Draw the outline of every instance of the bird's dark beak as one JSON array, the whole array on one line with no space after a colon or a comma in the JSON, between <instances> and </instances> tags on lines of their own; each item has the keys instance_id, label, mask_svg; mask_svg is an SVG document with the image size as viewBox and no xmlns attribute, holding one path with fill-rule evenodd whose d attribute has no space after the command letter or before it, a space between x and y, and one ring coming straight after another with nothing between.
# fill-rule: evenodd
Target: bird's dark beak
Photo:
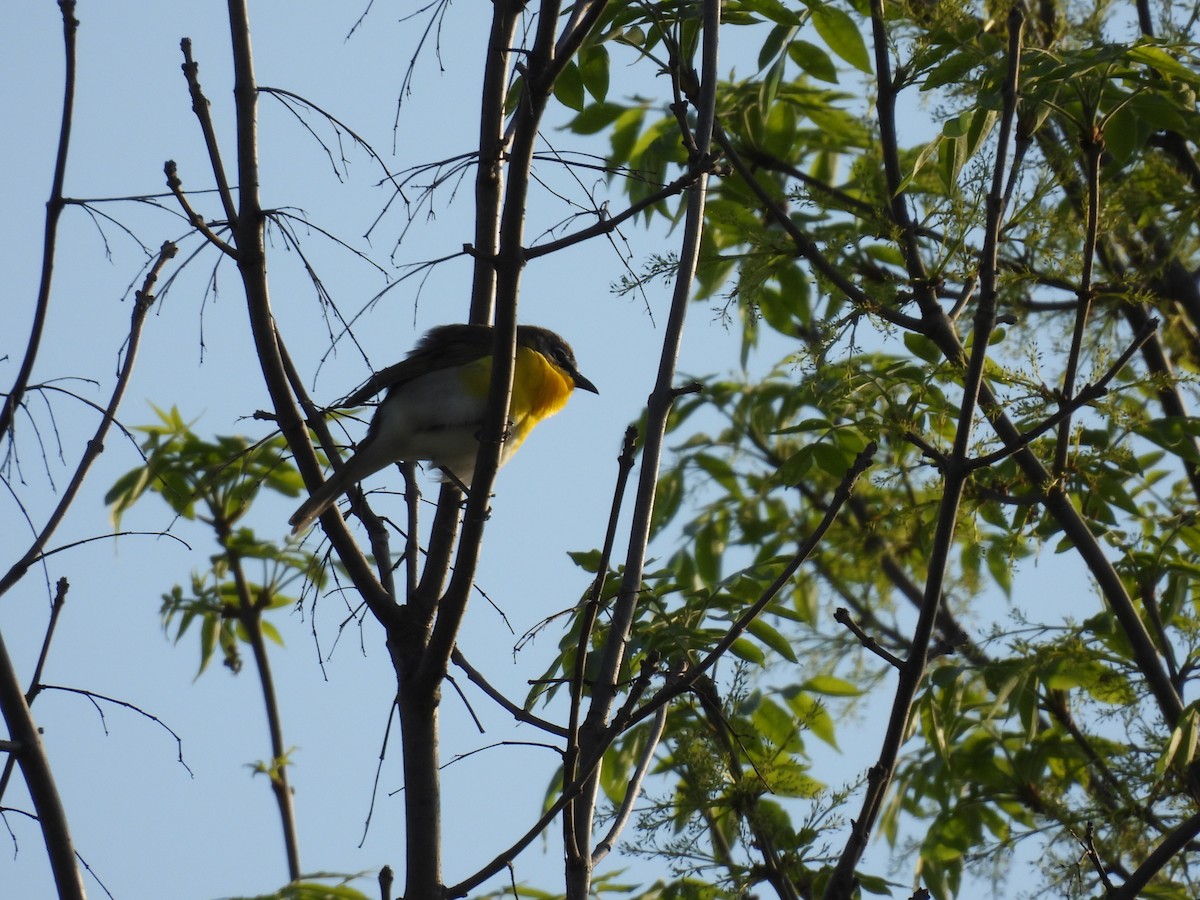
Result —
<instances>
[{"instance_id":1,"label":"bird's dark beak","mask_svg":"<svg viewBox=\"0 0 1200 900\"><path fill-rule=\"evenodd\" d=\"M599 393L598 389L586 378L577 372L571 374L575 389L579 389L588 391L597 394Z\"/></svg>"}]
</instances>

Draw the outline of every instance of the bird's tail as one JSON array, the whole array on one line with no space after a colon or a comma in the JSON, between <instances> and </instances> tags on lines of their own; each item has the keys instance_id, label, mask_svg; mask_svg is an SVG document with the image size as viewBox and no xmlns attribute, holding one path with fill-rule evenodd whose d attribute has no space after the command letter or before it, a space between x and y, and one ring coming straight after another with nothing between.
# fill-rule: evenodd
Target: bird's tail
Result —
<instances>
[{"instance_id":1,"label":"bird's tail","mask_svg":"<svg viewBox=\"0 0 1200 900\"><path fill-rule=\"evenodd\" d=\"M346 467L336 472L311 495L296 511L289 520L294 535L304 531L344 493L352 482L348 480Z\"/></svg>"}]
</instances>

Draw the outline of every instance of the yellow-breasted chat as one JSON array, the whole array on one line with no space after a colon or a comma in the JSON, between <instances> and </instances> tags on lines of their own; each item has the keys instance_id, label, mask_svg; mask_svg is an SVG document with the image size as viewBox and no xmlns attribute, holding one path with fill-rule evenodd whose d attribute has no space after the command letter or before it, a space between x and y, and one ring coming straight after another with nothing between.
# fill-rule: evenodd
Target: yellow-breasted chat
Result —
<instances>
[{"instance_id":1,"label":"yellow-breasted chat","mask_svg":"<svg viewBox=\"0 0 1200 900\"><path fill-rule=\"evenodd\" d=\"M436 327L427 332L404 360L381 371L339 405L348 408L361 405L371 397L386 390L364 438L350 458L298 508L289 521L295 534L306 528L355 484L397 461L427 461L460 483L468 485L473 475L490 383L494 337L492 326L478 324L453 324ZM576 388L598 393L597 388L579 372L571 347L557 334L541 327L522 325L517 328L517 348L507 431L501 448L500 466L512 456L538 422L560 411Z\"/></svg>"}]
</instances>

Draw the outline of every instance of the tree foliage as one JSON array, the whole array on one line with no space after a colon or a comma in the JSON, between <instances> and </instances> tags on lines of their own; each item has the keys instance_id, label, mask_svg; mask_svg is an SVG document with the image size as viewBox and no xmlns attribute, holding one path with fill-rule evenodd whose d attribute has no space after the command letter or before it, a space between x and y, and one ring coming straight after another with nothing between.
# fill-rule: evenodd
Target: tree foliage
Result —
<instances>
[{"instance_id":1,"label":"tree foliage","mask_svg":"<svg viewBox=\"0 0 1200 900\"><path fill-rule=\"evenodd\" d=\"M401 515L380 515L368 494L321 518L329 556L263 539L237 523L263 487L292 496L341 453L324 410L307 395L270 302L265 233L284 213L261 206L253 121L257 96L244 6L231 3L239 140L226 168L193 60L184 65L213 162L220 213L198 213L169 164L168 185L193 228L238 266L276 437L201 439L174 411L146 431L145 460L108 493L117 515L148 491L211 527L220 549L206 569L164 596L163 616L178 636L200 623L202 669L217 649L234 666L240 642L252 646L268 709L273 707L264 613L287 604L300 577L353 591L387 642L396 677L407 821L402 895L415 900L477 892L551 826L561 830L565 871L548 896L619 892L639 898L963 896L988 879L1002 896L1016 871L1031 870L1020 889L1076 896L1193 898L1200 890L1192 859L1200 829L1198 746L1200 424L1190 413L1200 355L1198 66L1193 9L1046 4L978 9L936 0L827 2L590 3L494 4L475 165L472 319L496 325L493 389L472 490L444 485L430 523L408 470ZM523 269L567 246L642 230L673 230L677 252L630 260L618 293L665 281L673 294L659 367L635 447L627 440L605 546L573 556L591 587L557 626L560 639L525 699L506 698L455 647L471 594L505 422ZM538 820L515 829L506 851L453 881L443 874L438 704L452 664L515 719L540 730L563 760ZM571 171L560 150L543 155L546 126L558 122L583 146L605 143L606 205L579 185L588 226L527 238L527 205L551 160ZM741 337L743 368L686 382L673 368L690 304L713 307ZM650 886L621 884L596 867L612 852L650 857L662 877ZM264 764L289 835L288 749L271 714L271 756ZM291 837L287 897L307 892ZM904 873L866 854L870 838L886 841ZM641 75L636 93L613 90L618 65ZM1055 557L1068 576L1042 576L1032 562ZM430 167L439 186L466 172L444 163ZM10 696L3 708L14 736L23 728ZM340 120L290 98L344 135Z\"/></svg>"},{"instance_id":2,"label":"tree foliage","mask_svg":"<svg viewBox=\"0 0 1200 900\"><path fill-rule=\"evenodd\" d=\"M1137 39L1117 41L1130 9L1016 8L985 18L952 4L856 5L746 3L727 6L726 23L766 28L754 75L721 84L717 135L729 172L716 182L707 215L700 293L736 319L747 347L782 348L783 358L767 376L714 383L675 410L674 431L686 439L666 472L659 527L681 526L682 542L650 593L687 583L670 615L712 616L769 580L772 565L821 517L840 478L869 440L880 443L872 469L801 573L759 621L774 664L751 659L749 683L708 726L704 799L677 802L677 817L647 824L685 868L701 857L735 891L787 877L801 896L842 896L859 852L853 841L875 830L916 859L916 880L940 897L957 894L966 871L1002 873L1022 843L1036 842L1044 879L1073 895L1192 896L1197 891L1187 853L1155 853L1196 835L1195 715L1191 688L1196 646L1194 569L1195 429L1187 412L1196 364L1196 237L1190 206L1197 186L1194 49L1187 19L1143 20ZM889 730L842 866L829 875L829 831L764 825L754 804L731 804L771 717L828 740L796 703L815 676L860 686L849 697L821 696L821 710L835 722L861 702L855 694L887 692L887 669L901 672ZM1014 569L1037 554L1077 555L1075 597L1065 613L1019 602L1010 618L979 608L1014 593ZM604 115L636 129L613 129L610 164L666 176L656 136L669 129L677 112L607 102ZM621 37L668 67L679 51L648 17ZM675 758L695 759L696 725L685 718L663 738ZM813 771L801 745L774 744L807 779ZM757 797L789 796L756 770ZM599 105L582 109L572 126L586 133ZM730 734L746 742L724 756L716 749ZM674 34L685 44L689 23L681 18Z\"/></svg>"}]
</instances>

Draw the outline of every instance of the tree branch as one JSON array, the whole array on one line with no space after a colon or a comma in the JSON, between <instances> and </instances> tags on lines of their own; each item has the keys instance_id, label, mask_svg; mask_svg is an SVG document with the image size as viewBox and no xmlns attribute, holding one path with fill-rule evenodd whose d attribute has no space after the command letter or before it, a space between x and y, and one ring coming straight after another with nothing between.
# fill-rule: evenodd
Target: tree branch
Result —
<instances>
[{"instance_id":1,"label":"tree branch","mask_svg":"<svg viewBox=\"0 0 1200 900\"><path fill-rule=\"evenodd\" d=\"M77 54L76 47L79 22L75 15L76 3L72 0L59 0L63 23L64 57L65 64L63 101L58 144L50 193L46 208L42 248L42 266L30 337L13 385L0 408L0 439L8 437L11 445L15 411L22 403L41 344L49 308L58 235L58 225L65 203L63 192L73 119L75 95Z\"/></svg>"},{"instance_id":2,"label":"tree branch","mask_svg":"<svg viewBox=\"0 0 1200 900\"><path fill-rule=\"evenodd\" d=\"M899 677L892 709L879 757L868 773L868 784L859 815L854 819L850 836L824 891L824 900L846 900L855 892L855 872L894 775L900 749L907 732L916 695L926 673L931 639L942 601L943 586L954 543L958 515L968 471L966 466L992 330L996 322L998 248L1004 211L1005 166L1018 97L1023 17L1018 6L1013 6L1008 19L1009 40L1008 71L1003 94L1004 101L991 187L988 196L983 250L980 261L980 294L975 314L970 359L964 376L963 393L952 452L944 473L943 491L929 561L924 596L909 653ZM870 0L880 92L879 106L886 161L889 129L895 126L887 121L892 102L886 30L882 0ZM902 196L893 200L893 213L901 224L908 222ZM908 244L906 256L919 253L913 238ZM911 273L922 267L915 260L906 259ZM889 179L894 175L892 162L887 165Z\"/></svg>"}]
</instances>

